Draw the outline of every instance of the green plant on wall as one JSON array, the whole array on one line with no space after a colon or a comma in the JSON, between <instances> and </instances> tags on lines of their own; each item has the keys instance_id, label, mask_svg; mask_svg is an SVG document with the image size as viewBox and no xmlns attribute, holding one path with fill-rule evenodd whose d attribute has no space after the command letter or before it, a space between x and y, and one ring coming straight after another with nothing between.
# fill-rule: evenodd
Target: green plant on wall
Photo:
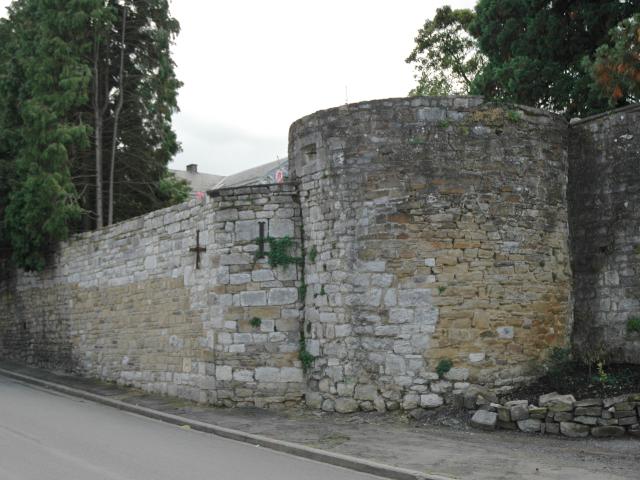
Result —
<instances>
[{"instance_id":1,"label":"green plant on wall","mask_svg":"<svg viewBox=\"0 0 640 480\"><path fill-rule=\"evenodd\" d=\"M254 328L258 328L261 326L262 322L262 320L261 319L257 317L253 317L250 321L250 325Z\"/></svg>"},{"instance_id":2,"label":"green plant on wall","mask_svg":"<svg viewBox=\"0 0 640 480\"><path fill-rule=\"evenodd\" d=\"M308 256L308 258L310 263L315 263L317 255L317 248L314 244L309 251Z\"/></svg>"},{"instance_id":3,"label":"green plant on wall","mask_svg":"<svg viewBox=\"0 0 640 480\"><path fill-rule=\"evenodd\" d=\"M640 332L640 317L630 317L627 322L627 332L630 333Z\"/></svg>"},{"instance_id":4,"label":"green plant on wall","mask_svg":"<svg viewBox=\"0 0 640 480\"><path fill-rule=\"evenodd\" d=\"M304 331L302 331L300 336L299 349L299 359L301 362L303 370L306 373L311 367L315 358L307 351L306 346L306 341Z\"/></svg>"},{"instance_id":5,"label":"green plant on wall","mask_svg":"<svg viewBox=\"0 0 640 480\"><path fill-rule=\"evenodd\" d=\"M271 267L286 266L293 264L299 265L303 263L303 257L295 256L291 256L289 252L293 245L293 240L288 236L280 238L267 237L263 238L257 238L256 241L261 250L268 258ZM269 246L269 252L264 252L264 247L265 241Z\"/></svg>"},{"instance_id":6,"label":"green plant on wall","mask_svg":"<svg viewBox=\"0 0 640 480\"><path fill-rule=\"evenodd\" d=\"M506 112L506 116L508 120L514 123L519 123L522 119L521 113L518 111L513 110L509 110Z\"/></svg>"},{"instance_id":7,"label":"green plant on wall","mask_svg":"<svg viewBox=\"0 0 640 480\"><path fill-rule=\"evenodd\" d=\"M450 359L446 358L444 358L439 361L436 367L436 373L441 377L442 377L453 367L453 363Z\"/></svg>"}]
</instances>

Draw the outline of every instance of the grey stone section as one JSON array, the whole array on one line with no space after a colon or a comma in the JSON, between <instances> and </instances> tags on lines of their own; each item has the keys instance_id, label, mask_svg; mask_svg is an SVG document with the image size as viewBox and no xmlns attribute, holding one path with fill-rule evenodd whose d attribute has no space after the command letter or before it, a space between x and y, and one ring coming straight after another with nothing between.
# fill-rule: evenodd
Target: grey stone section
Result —
<instances>
[{"instance_id":1,"label":"grey stone section","mask_svg":"<svg viewBox=\"0 0 640 480\"><path fill-rule=\"evenodd\" d=\"M300 255L300 215L295 186L285 184L220 190L203 202L196 200L135 218L98 231L79 235L62 245L50 268L41 273L14 272L0 283L0 356L51 368L59 368L156 392L223 406L267 406L273 404L294 404L301 400L305 388L301 363L298 358L301 307L297 292L302 280L297 264L272 270L266 258L256 258L259 222L277 218L274 233L280 230L295 239L291 255ZM202 247L199 270L195 268L196 254L188 249L195 246L197 229ZM253 318L261 319L259 327L251 324Z\"/></svg>"},{"instance_id":2,"label":"grey stone section","mask_svg":"<svg viewBox=\"0 0 640 480\"><path fill-rule=\"evenodd\" d=\"M637 273L640 268L640 210L637 206L640 199L640 171L637 166L640 159L640 106L635 105L579 122L571 125L570 144L570 178L568 192L575 291L575 315L574 342L579 350L592 351L602 349L612 361L640 364L640 332L628 332L627 325L629 318L640 316L640 277Z\"/></svg>"},{"instance_id":3,"label":"grey stone section","mask_svg":"<svg viewBox=\"0 0 640 480\"><path fill-rule=\"evenodd\" d=\"M484 400L483 395L490 395L481 388L471 385L463 391L457 401L470 410L494 412L497 416L497 429L518 430L528 433L559 434L571 437L585 437L591 435L597 437L607 437L620 436L626 433L633 436L637 435L640 428L640 393L627 394L605 399L593 398L576 401L573 395L561 395L555 392L539 396L540 406L529 404L527 400L515 400L507 401L502 404ZM470 425L479 426L473 420Z\"/></svg>"},{"instance_id":4,"label":"grey stone section","mask_svg":"<svg viewBox=\"0 0 640 480\"><path fill-rule=\"evenodd\" d=\"M497 420L497 415L496 413L483 410L479 410L475 412L470 421L472 426L485 430L493 430L496 428Z\"/></svg>"}]
</instances>

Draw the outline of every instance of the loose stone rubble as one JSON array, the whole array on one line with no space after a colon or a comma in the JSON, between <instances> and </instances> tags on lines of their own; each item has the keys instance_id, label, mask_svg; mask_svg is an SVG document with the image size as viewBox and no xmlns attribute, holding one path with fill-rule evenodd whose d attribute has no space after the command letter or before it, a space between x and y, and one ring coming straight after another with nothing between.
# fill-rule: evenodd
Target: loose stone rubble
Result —
<instances>
[{"instance_id":1,"label":"loose stone rubble","mask_svg":"<svg viewBox=\"0 0 640 480\"><path fill-rule=\"evenodd\" d=\"M618 437L626 434L640 438L640 393L624 395L613 398L593 398L576 401L572 395L561 395L554 392L539 396L538 405L529 404L528 400L516 400L508 401L503 404L488 403L482 393L476 390L464 394L464 405L474 412L470 424L474 427L486 430L498 429L519 430L526 433L559 434L569 437Z\"/></svg>"}]
</instances>

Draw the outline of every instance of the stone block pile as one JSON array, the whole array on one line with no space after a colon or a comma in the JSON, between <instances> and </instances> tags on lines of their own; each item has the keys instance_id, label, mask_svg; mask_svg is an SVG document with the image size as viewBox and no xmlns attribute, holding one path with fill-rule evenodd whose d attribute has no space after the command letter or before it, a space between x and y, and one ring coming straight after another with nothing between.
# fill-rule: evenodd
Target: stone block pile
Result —
<instances>
[{"instance_id":1,"label":"stone block pile","mask_svg":"<svg viewBox=\"0 0 640 480\"><path fill-rule=\"evenodd\" d=\"M539 396L538 405L531 404L526 400L513 400L498 404L482 392L473 391L465 395L465 407L477 409L471 418L471 425L477 428L488 430L500 429L517 430L529 433L560 434L569 437L616 437L628 434L640 438L640 393L623 395L610 398L590 398L576 401L573 395L561 395L556 392Z\"/></svg>"}]
</instances>

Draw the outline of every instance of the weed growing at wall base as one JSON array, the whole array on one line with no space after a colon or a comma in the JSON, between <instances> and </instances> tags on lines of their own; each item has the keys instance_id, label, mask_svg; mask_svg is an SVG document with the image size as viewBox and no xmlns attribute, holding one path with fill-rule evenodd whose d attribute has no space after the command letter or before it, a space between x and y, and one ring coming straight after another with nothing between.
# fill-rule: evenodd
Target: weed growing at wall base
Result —
<instances>
[{"instance_id":1,"label":"weed growing at wall base","mask_svg":"<svg viewBox=\"0 0 640 480\"><path fill-rule=\"evenodd\" d=\"M311 367L315 358L310 354L306 348L306 341L305 337L304 332L301 332L299 347L299 359L301 362L303 370L306 373Z\"/></svg>"}]
</instances>

